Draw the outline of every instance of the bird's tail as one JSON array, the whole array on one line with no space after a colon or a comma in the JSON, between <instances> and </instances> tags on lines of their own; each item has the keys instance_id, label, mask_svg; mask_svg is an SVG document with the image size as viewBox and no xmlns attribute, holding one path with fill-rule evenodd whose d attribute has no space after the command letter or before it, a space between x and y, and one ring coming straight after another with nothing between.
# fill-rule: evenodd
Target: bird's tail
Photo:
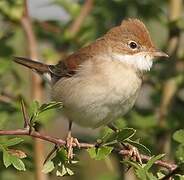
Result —
<instances>
[{"instance_id":1,"label":"bird's tail","mask_svg":"<svg viewBox=\"0 0 184 180\"><path fill-rule=\"evenodd\" d=\"M13 61L14 59L14 63L15 62L22 65L27 67L31 69L36 71L41 74L48 73L50 73L49 66L49 65L36 61L32 60L28 58L20 57L14 57Z\"/></svg>"}]
</instances>

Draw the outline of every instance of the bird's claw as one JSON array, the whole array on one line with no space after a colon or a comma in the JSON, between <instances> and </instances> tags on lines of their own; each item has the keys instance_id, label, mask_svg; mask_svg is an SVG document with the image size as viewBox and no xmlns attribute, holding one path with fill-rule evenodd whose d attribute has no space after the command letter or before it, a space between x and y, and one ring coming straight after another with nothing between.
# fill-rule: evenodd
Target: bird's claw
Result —
<instances>
[{"instance_id":1,"label":"bird's claw","mask_svg":"<svg viewBox=\"0 0 184 180\"><path fill-rule=\"evenodd\" d=\"M68 152L67 157L69 159L73 159L74 155L73 151L73 147L74 147L78 146L76 147L80 148L80 144L77 138L73 138L73 137L69 135L67 138L66 143L66 147L68 148Z\"/></svg>"},{"instance_id":2,"label":"bird's claw","mask_svg":"<svg viewBox=\"0 0 184 180\"><path fill-rule=\"evenodd\" d=\"M129 144L123 144L124 147L128 150L129 150L129 157L134 161L136 161L142 165L142 160L139 152L137 148Z\"/></svg>"},{"instance_id":3,"label":"bird's claw","mask_svg":"<svg viewBox=\"0 0 184 180\"><path fill-rule=\"evenodd\" d=\"M137 148L133 146L130 146L130 155L131 157L134 161L138 161L142 166L142 160L139 152Z\"/></svg>"}]
</instances>

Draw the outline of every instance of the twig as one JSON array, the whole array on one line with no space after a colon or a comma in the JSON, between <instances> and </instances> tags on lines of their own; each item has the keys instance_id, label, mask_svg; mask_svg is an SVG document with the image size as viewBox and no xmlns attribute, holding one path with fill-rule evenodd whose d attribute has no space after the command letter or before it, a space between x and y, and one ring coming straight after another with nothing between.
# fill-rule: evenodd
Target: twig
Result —
<instances>
[{"instance_id":1,"label":"twig","mask_svg":"<svg viewBox=\"0 0 184 180\"><path fill-rule=\"evenodd\" d=\"M21 100L21 108L23 116L24 122L24 127L25 129L29 129L30 125L28 114L26 110L25 105L23 100Z\"/></svg>"},{"instance_id":2,"label":"twig","mask_svg":"<svg viewBox=\"0 0 184 180\"><path fill-rule=\"evenodd\" d=\"M9 103L11 102L11 99L9 97L2 95L0 95L0 102Z\"/></svg>"},{"instance_id":3,"label":"twig","mask_svg":"<svg viewBox=\"0 0 184 180\"><path fill-rule=\"evenodd\" d=\"M71 25L68 31L70 32L71 36L73 36L77 34L81 27L82 23L83 23L85 18L87 17L91 10L93 6L93 0L85 0L85 2L83 6L79 15Z\"/></svg>"},{"instance_id":4,"label":"twig","mask_svg":"<svg viewBox=\"0 0 184 180\"><path fill-rule=\"evenodd\" d=\"M0 136L5 135L12 135L29 136L34 138L38 138L43 140L55 144L53 145L58 145L59 147L64 146L66 145L66 141L60 138L55 137L44 134L42 134L38 132L34 131L30 134L28 129L19 129L15 130L0 130ZM173 163L170 163L162 160L158 160L153 164L166 168L170 171L172 171L176 169L177 167L177 165ZM80 143L80 148L90 148L95 147L96 144L94 143ZM118 153L124 156L130 156L130 153L132 153L128 150L116 150ZM145 162L149 161L151 158L151 157L141 154L140 154L142 161ZM77 144L73 143L73 147L76 147L76 145Z\"/></svg>"},{"instance_id":5,"label":"twig","mask_svg":"<svg viewBox=\"0 0 184 180\"><path fill-rule=\"evenodd\" d=\"M0 102L9 103L13 102L12 101L17 99L17 97L15 97L6 92L2 91L4 92L1 92L0 97Z\"/></svg>"},{"instance_id":6,"label":"twig","mask_svg":"<svg viewBox=\"0 0 184 180\"><path fill-rule=\"evenodd\" d=\"M169 163L165 161L161 160L158 160L153 164L158 165L167 169L170 171L172 171L176 169L177 167L177 165L173 163ZM140 154L141 160L144 162L146 162L150 160L151 158L151 157L146 155ZM124 156L130 156L131 154L129 153L132 153L128 150L120 150L119 153L120 154Z\"/></svg>"},{"instance_id":7,"label":"twig","mask_svg":"<svg viewBox=\"0 0 184 180\"><path fill-rule=\"evenodd\" d=\"M38 22L38 25L40 25L42 29L43 29L48 32L55 33L53 34L58 34L62 32L61 28L53 24L46 22Z\"/></svg>"}]
</instances>

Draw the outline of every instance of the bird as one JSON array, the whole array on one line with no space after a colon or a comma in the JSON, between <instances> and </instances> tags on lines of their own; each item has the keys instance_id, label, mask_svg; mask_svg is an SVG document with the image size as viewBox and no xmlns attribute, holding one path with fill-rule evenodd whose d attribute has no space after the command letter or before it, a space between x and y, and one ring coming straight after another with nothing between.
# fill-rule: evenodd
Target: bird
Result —
<instances>
[{"instance_id":1,"label":"bird","mask_svg":"<svg viewBox=\"0 0 184 180\"><path fill-rule=\"evenodd\" d=\"M19 64L23 65L49 78L52 89L50 93L53 100L59 102L63 102L63 113L69 121L69 128L67 141L68 147L70 147L69 157L72 156L71 143L74 142L79 144L76 138L73 138L71 134L72 123L74 122L83 127L96 128L106 125L110 125L116 120L124 115L131 110L138 96L141 87L144 74L151 69L155 58L160 57L169 57L166 53L156 48L151 38L148 30L142 21L136 18L129 18L123 20L120 25L112 28L105 34L87 46L83 47L59 62L55 65L48 65L28 58L20 57L15 57L14 61Z\"/></svg>"}]
</instances>

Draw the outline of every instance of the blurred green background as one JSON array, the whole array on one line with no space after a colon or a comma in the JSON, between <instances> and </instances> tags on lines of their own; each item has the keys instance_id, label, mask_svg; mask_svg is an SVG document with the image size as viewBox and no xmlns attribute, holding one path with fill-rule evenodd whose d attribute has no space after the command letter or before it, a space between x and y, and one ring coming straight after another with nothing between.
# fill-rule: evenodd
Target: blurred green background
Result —
<instances>
[{"instance_id":1,"label":"blurred green background","mask_svg":"<svg viewBox=\"0 0 184 180\"><path fill-rule=\"evenodd\" d=\"M88 44L104 34L108 30L112 27L121 23L122 20L129 17L135 17L140 19L145 23L149 30L152 38L158 48L162 49L170 55L169 60L161 60L156 61L151 71L146 74L143 86L135 107L127 116L117 121L123 127L134 127L137 131L136 137L150 149L153 154L166 153L165 160L174 161L184 161L184 145L178 143L173 140L172 135L176 130L184 128L184 7L184 2L181 0L83 0L27 0L27 6L23 0L1 0L0 3L0 111L0 129L14 129L22 127L22 116L20 110L20 97L23 97L29 106L34 98L42 102L49 102L49 91L50 87L44 82L38 80L39 76L33 77L28 69L22 67L12 62L12 56L22 56L34 58L42 60L47 63L54 64L59 60L64 58L81 47ZM136 179L131 170L124 174L122 164L118 162L120 158L116 155L111 155L109 159L102 161L91 160L89 156L85 151L81 151L79 155L80 162L76 167L74 176L62 178L70 180L76 179L85 180L113 180L124 179L131 180ZM56 178L54 174L48 175L39 174L39 163L43 163L44 158L52 146L48 143L33 140L30 138L25 138L25 142L18 147L18 149L23 149L28 156L24 161L26 165L27 171L17 171L10 167L6 169L2 163L0 163L0 180L22 179L33 180L61 179L61 177ZM58 137L66 137L67 122L63 119L60 111L50 111L39 118L39 123L40 131L48 133ZM102 130L100 129L96 130L86 129L74 126L73 130L74 136L78 137L82 141L94 142ZM0 140L6 140L7 137L1 137ZM39 88L35 88L38 84Z\"/></svg>"}]
</instances>

